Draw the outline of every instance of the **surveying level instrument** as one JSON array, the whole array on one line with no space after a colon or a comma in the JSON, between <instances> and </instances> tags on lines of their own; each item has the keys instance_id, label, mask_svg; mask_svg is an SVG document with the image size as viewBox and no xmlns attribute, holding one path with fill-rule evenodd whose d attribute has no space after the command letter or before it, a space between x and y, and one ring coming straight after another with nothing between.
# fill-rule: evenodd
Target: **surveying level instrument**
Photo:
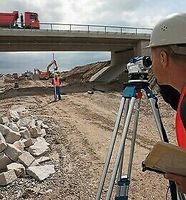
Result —
<instances>
[{"instance_id":1,"label":"surveying level instrument","mask_svg":"<svg viewBox=\"0 0 186 200\"><path fill-rule=\"evenodd\" d=\"M153 115L156 123L160 138L163 142L168 142L168 138L162 123L157 103L157 99L152 92L149 86L148 79L148 73L151 67L152 63L150 57L146 56L139 56L131 59L127 65L127 69L129 80L127 84L125 84L123 91L118 113L116 119L114 128L108 152L105 161L102 174L100 180L96 197L96 200L100 200L103 188L108 170L113 152L117 135L121 122L122 116L124 119L124 125L116 158L112 172L112 175L109 184L108 190L106 196L106 200L109 200L113 197L112 192L115 184L116 188L115 200L128 200L129 187L131 180L131 175L133 159L134 155L135 145L139 114L140 105L142 97L142 90L144 90L148 99L150 103ZM128 162L125 161L126 153L126 144L125 144L127 137L132 116L134 115L132 135L130 148L129 153ZM171 196L172 200L185 200L184 195L180 193L178 194L176 190L176 186L173 181L169 181ZM127 169L124 170L124 164L126 165L127 162ZM125 175L122 174L125 173Z\"/></svg>"}]
</instances>

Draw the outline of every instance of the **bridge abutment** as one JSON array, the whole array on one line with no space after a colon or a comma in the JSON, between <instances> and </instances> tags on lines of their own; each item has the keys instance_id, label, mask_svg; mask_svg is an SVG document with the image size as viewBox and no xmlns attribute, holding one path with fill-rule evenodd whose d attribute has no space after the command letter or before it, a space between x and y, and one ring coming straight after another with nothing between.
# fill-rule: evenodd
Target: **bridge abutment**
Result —
<instances>
[{"instance_id":1,"label":"bridge abutment","mask_svg":"<svg viewBox=\"0 0 186 200\"><path fill-rule=\"evenodd\" d=\"M111 51L111 66L102 73L102 75L100 72L98 79L99 81L108 83L114 81L112 80L117 80L126 81L127 79L127 75L125 72L127 63L129 62L130 58L134 57L135 56L150 56L150 49L145 47L148 46L149 42L148 40L142 40L138 42L137 42L135 47L133 48L129 48L124 50L116 51Z\"/></svg>"},{"instance_id":2,"label":"bridge abutment","mask_svg":"<svg viewBox=\"0 0 186 200\"><path fill-rule=\"evenodd\" d=\"M129 59L134 56L134 51L132 47L131 49L129 49L122 51L112 51L111 54L111 66L119 66L123 65L122 66L126 64L127 62L128 64Z\"/></svg>"},{"instance_id":3,"label":"bridge abutment","mask_svg":"<svg viewBox=\"0 0 186 200\"><path fill-rule=\"evenodd\" d=\"M101 70L95 75L91 81L94 81L96 85L97 82L97 88L99 84L99 88L101 84L106 86L107 85L111 83L117 82L119 87L121 87L125 81L126 83L128 79L128 74L125 72L127 64L132 57L137 56L150 56L150 49L146 48L147 45L148 47L149 41L145 40L140 40L142 41L137 42L135 47L126 49L122 51L111 51L111 65L107 67L106 66L104 70Z\"/></svg>"},{"instance_id":4,"label":"bridge abutment","mask_svg":"<svg viewBox=\"0 0 186 200\"><path fill-rule=\"evenodd\" d=\"M135 48L134 46L134 55L137 56L150 56L150 48L145 48L149 45L149 41L145 40L142 40L138 42L136 46Z\"/></svg>"}]
</instances>

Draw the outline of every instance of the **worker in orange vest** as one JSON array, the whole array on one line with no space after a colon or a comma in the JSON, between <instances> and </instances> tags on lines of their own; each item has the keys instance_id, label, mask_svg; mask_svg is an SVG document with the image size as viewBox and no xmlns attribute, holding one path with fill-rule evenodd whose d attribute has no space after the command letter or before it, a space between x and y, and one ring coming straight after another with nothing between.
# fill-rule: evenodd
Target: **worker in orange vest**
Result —
<instances>
[{"instance_id":1,"label":"worker in orange vest","mask_svg":"<svg viewBox=\"0 0 186 200\"><path fill-rule=\"evenodd\" d=\"M176 131L177 141L180 148L186 149L186 39L185 35L186 29L186 12L181 14L171 15L158 23L154 28L152 33L150 42L149 47L151 48L152 60L152 69L156 77L159 84L162 85L162 84L169 85L176 89L180 95L179 100L176 104L177 109L176 120ZM173 174L167 171L165 178L176 182L177 187L180 192L186 193L186 177L178 175ZM178 173L179 175L179 167L178 169Z\"/></svg>"},{"instance_id":2,"label":"worker in orange vest","mask_svg":"<svg viewBox=\"0 0 186 200\"><path fill-rule=\"evenodd\" d=\"M61 100L61 93L60 89L61 85L62 82L60 77L59 74L55 74L53 79L52 80L52 84L54 87L54 101L56 101L58 100L56 99Z\"/></svg>"}]
</instances>

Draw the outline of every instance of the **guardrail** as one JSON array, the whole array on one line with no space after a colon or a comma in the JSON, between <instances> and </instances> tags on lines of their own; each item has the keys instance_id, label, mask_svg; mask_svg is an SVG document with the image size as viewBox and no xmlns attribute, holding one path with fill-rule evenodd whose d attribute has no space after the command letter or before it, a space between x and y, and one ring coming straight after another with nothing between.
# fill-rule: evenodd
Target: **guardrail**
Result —
<instances>
[{"instance_id":1,"label":"guardrail","mask_svg":"<svg viewBox=\"0 0 186 200\"><path fill-rule=\"evenodd\" d=\"M151 34L152 30L152 28L139 28L124 26L119 26L95 25L90 25L74 24L70 24L52 23L40 23L40 30L55 31L69 31L67 32L81 31L89 33L92 32L101 32L106 34L107 33L117 33L122 34L126 33L141 34ZM37 30L35 29L28 29L31 30ZM18 23L18 26L20 26L20 23Z\"/></svg>"}]
</instances>

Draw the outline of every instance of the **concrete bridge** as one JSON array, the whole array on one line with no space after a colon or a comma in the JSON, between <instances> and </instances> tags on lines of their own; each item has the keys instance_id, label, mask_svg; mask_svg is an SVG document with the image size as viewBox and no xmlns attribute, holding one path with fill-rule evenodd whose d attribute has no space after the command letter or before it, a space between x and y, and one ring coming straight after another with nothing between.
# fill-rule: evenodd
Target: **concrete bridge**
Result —
<instances>
[{"instance_id":1,"label":"concrete bridge","mask_svg":"<svg viewBox=\"0 0 186 200\"><path fill-rule=\"evenodd\" d=\"M31 29L0 29L0 52L6 52L29 51L107 51L111 52L111 66L107 68L102 70L102 73L98 74L91 81L98 80L102 82L103 78L102 74L107 77L103 80L111 81L115 76L119 74L123 71L123 67L128 61L132 57L138 55L149 55L149 50L144 48L149 42L151 30L152 29L146 28L122 27L118 26L109 26L91 25L69 24L45 23L41 23L41 29L37 30Z\"/></svg>"}]
</instances>

